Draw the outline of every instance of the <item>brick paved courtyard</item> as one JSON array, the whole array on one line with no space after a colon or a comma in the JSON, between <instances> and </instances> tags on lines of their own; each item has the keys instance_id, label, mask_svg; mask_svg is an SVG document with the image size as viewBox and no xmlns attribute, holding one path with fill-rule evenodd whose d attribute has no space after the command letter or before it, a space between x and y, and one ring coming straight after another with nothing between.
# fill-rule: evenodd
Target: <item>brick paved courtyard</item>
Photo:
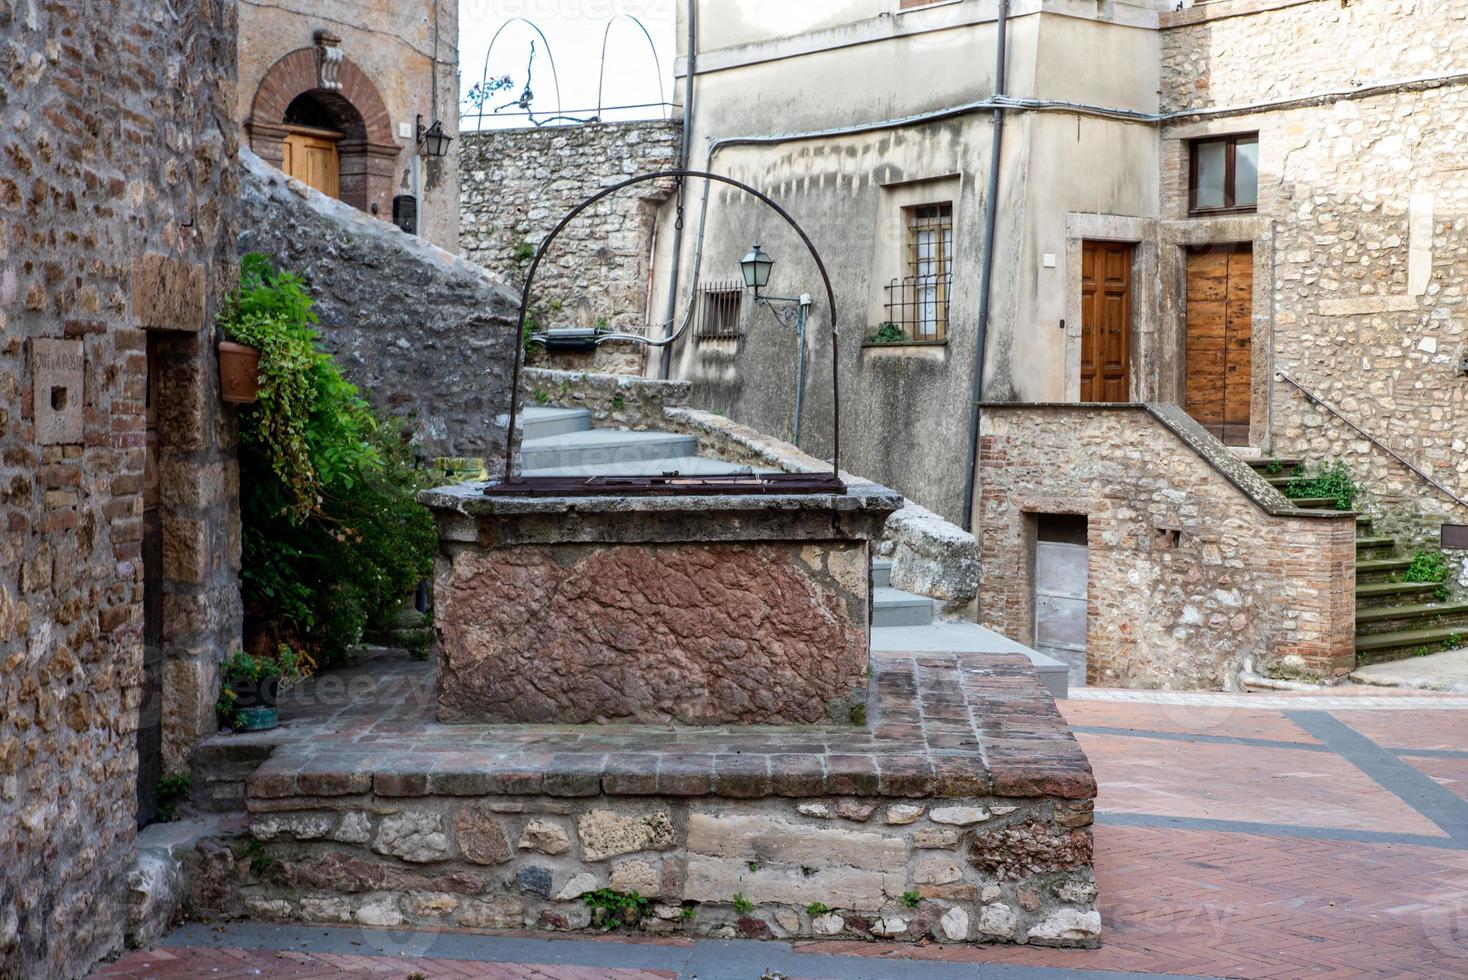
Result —
<instances>
[{"instance_id":1,"label":"brick paved courtyard","mask_svg":"<svg viewBox=\"0 0 1468 980\"><path fill-rule=\"evenodd\" d=\"M396 934L367 929L241 925L180 928L155 950L135 952L99 971L105 977L454 977L638 980L655 977L758 978L766 972L802 980L977 977L1055 976L1055 971L1242 977L1468 975L1468 709L1466 700L1351 690L1339 696L1154 696L1095 691L1061 705L1094 765L1099 784L1096 865L1105 930L1100 950L895 945L845 942L761 943L547 939L529 933L488 937L463 932Z\"/></svg>"}]
</instances>

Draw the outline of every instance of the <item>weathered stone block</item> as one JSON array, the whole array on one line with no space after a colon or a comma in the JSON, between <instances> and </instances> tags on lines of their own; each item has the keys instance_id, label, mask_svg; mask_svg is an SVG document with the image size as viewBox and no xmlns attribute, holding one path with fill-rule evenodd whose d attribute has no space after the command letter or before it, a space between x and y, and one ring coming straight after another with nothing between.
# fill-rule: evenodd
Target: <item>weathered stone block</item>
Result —
<instances>
[{"instance_id":1,"label":"weathered stone block","mask_svg":"<svg viewBox=\"0 0 1468 980\"><path fill-rule=\"evenodd\" d=\"M82 443L84 434L84 350L82 341L47 338L36 338L31 341L31 368L32 376L34 437L37 444L48 445Z\"/></svg>"},{"instance_id":2,"label":"weathered stone block","mask_svg":"<svg viewBox=\"0 0 1468 980\"><path fill-rule=\"evenodd\" d=\"M444 828L443 814L433 811L409 810L384 816L381 820L372 847L377 853L395 856L411 862L424 863L445 859L449 853L449 837Z\"/></svg>"},{"instance_id":3,"label":"weathered stone block","mask_svg":"<svg viewBox=\"0 0 1468 980\"><path fill-rule=\"evenodd\" d=\"M189 262L158 254L146 254L134 264L131 288L132 318L138 327L193 332L201 330L206 318L206 299L204 267L197 262Z\"/></svg>"},{"instance_id":4,"label":"weathered stone block","mask_svg":"<svg viewBox=\"0 0 1468 980\"><path fill-rule=\"evenodd\" d=\"M602 861L609 857L646 850L668 849L677 843L677 834L668 812L661 810L642 815L625 814L607 810L593 810L583 814L578 823L578 833L581 841L583 859L590 862Z\"/></svg>"},{"instance_id":5,"label":"weathered stone block","mask_svg":"<svg viewBox=\"0 0 1468 980\"><path fill-rule=\"evenodd\" d=\"M501 825L491 811L481 805L471 804L460 809L456 817L455 834L459 849L466 859L474 863L485 865L505 863L511 856L511 848Z\"/></svg>"}]
</instances>

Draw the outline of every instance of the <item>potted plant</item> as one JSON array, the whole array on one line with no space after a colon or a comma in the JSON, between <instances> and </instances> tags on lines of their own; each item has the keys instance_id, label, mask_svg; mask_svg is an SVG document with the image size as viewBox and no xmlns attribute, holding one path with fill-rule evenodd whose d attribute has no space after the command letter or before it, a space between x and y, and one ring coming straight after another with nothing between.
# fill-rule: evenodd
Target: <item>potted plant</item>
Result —
<instances>
[{"instance_id":1,"label":"potted plant","mask_svg":"<svg viewBox=\"0 0 1468 980\"><path fill-rule=\"evenodd\" d=\"M221 665L222 678L220 699L217 706L225 724L239 731L260 731L272 729L278 725L278 696L282 683L288 684L304 676L310 664L289 646L282 643L275 656L254 656L238 651Z\"/></svg>"},{"instance_id":2,"label":"potted plant","mask_svg":"<svg viewBox=\"0 0 1468 980\"><path fill-rule=\"evenodd\" d=\"M258 348L228 340L221 340L218 345L221 397L224 402L234 404L251 404L259 399L259 368L261 352Z\"/></svg>"}]
</instances>

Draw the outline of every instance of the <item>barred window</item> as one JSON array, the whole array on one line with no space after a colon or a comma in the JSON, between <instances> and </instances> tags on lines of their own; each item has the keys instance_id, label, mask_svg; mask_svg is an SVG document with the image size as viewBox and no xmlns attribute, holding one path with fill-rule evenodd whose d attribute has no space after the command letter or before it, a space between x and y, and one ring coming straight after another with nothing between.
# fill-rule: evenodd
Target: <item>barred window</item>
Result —
<instances>
[{"instance_id":1,"label":"barred window","mask_svg":"<svg viewBox=\"0 0 1468 980\"><path fill-rule=\"evenodd\" d=\"M732 339L740 336L740 323L741 305L744 290L741 282L731 281L704 284L700 287L695 335L696 339Z\"/></svg>"},{"instance_id":2,"label":"barred window","mask_svg":"<svg viewBox=\"0 0 1468 980\"><path fill-rule=\"evenodd\" d=\"M952 279L951 262L953 247L953 210L951 201L905 208L904 216L907 233L905 264L907 274L887 285L887 322L899 328L910 340L935 341L946 339L949 300Z\"/></svg>"}]
</instances>

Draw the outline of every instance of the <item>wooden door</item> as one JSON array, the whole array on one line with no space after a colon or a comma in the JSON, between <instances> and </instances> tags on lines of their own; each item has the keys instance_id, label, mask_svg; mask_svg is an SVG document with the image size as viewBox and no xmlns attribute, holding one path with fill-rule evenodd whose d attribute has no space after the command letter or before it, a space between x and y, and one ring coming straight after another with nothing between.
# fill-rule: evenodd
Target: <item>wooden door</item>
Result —
<instances>
[{"instance_id":1,"label":"wooden door","mask_svg":"<svg viewBox=\"0 0 1468 980\"><path fill-rule=\"evenodd\" d=\"M283 142L283 157L282 168L285 173L332 197L339 197L340 164L337 143L340 135L323 130L313 130L300 127L289 127L289 134Z\"/></svg>"},{"instance_id":2,"label":"wooden door","mask_svg":"<svg viewBox=\"0 0 1468 980\"><path fill-rule=\"evenodd\" d=\"M147 351L146 428L143 499L144 507L144 535L142 545L143 587L143 677L136 742L138 757L137 782L137 821L140 828L152 820L156 810L156 789L162 774L162 695L163 627L161 499L159 488L159 448L157 426L157 406L159 361L154 337L150 335Z\"/></svg>"},{"instance_id":3,"label":"wooden door","mask_svg":"<svg viewBox=\"0 0 1468 980\"><path fill-rule=\"evenodd\" d=\"M1127 402L1130 396L1129 375L1130 341L1130 287L1134 245L1087 241L1082 244L1082 339L1080 400L1084 402Z\"/></svg>"},{"instance_id":4,"label":"wooden door","mask_svg":"<svg viewBox=\"0 0 1468 980\"><path fill-rule=\"evenodd\" d=\"M1228 445L1248 445L1252 388L1252 246L1248 243L1235 245L1214 245L1189 251L1187 264L1186 329L1186 410L1195 420Z\"/></svg>"}]
</instances>

